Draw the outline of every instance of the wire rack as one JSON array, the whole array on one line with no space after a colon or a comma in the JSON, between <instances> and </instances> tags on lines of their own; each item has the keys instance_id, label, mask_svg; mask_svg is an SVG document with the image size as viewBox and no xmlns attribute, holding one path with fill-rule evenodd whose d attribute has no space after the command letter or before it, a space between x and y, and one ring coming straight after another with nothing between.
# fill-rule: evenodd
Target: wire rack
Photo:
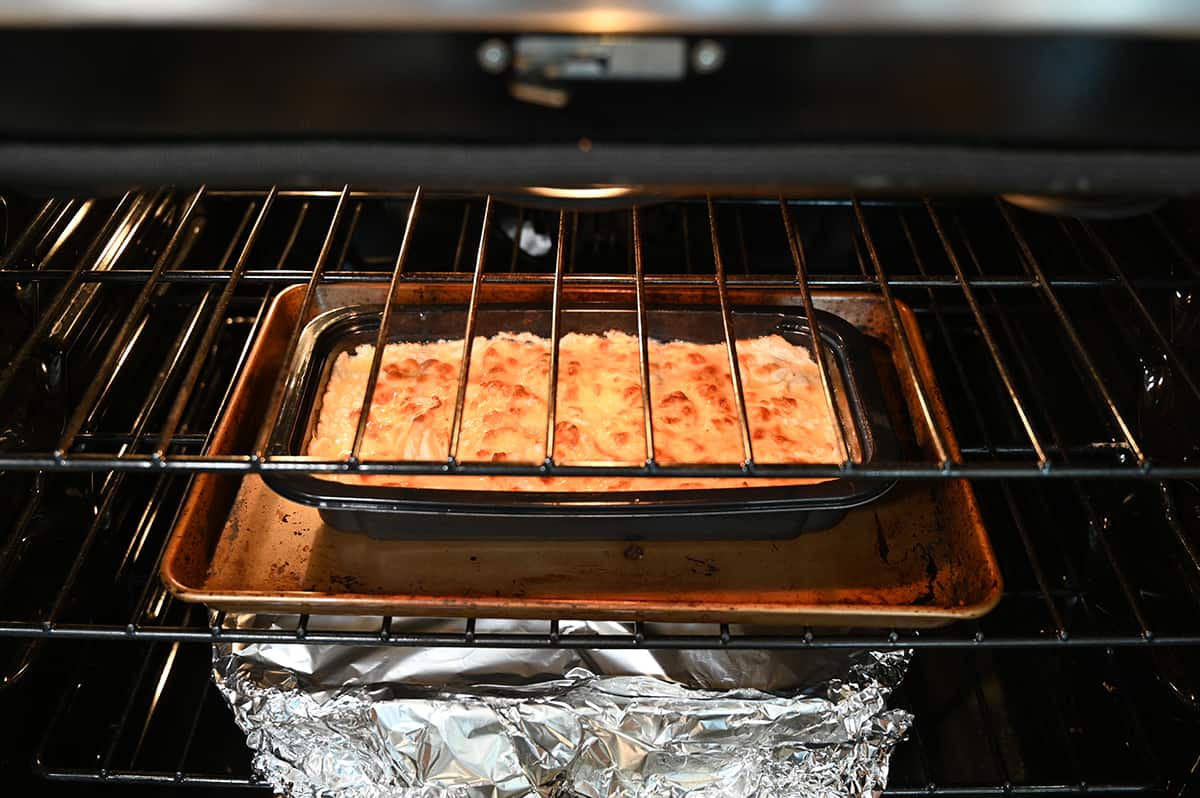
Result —
<instances>
[{"instance_id":1,"label":"wire rack","mask_svg":"<svg viewBox=\"0 0 1200 798\"><path fill-rule=\"evenodd\" d=\"M896 750L887 792L896 795L932 794L959 795L1161 792L1172 785L1161 774L1175 753L1172 746L1156 746L1154 733L1181 734L1188 727L1144 710L1137 684L1149 682L1144 662L1123 662L1107 652L1057 652L1043 659L1031 678L1027 657L1019 652L945 651L917 657L894 703L915 712L918 722L908 741ZM59 781L203 787L266 787L254 777L247 752L218 691L207 676L211 658L205 649L176 643L121 647L118 654L86 658L56 705L37 749L36 766L43 776Z\"/></svg>"},{"instance_id":2,"label":"wire rack","mask_svg":"<svg viewBox=\"0 0 1200 798\"><path fill-rule=\"evenodd\" d=\"M125 364L124 354L144 326L158 293L178 283L205 286L210 312L202 314L196 352L208 351L220 331L229 307L242 284L304 282L299 317L306 318L321 282L379 281L379 271L346 270L339 255L350 244L368 203L382 201L387 195L358 195L347 187L331 196L311 191L303 208L329 203L313 267L300 271L251 269L264 229L283 191L245 198L245 212L216 268L191 267L186 254L196 234L195 221L206 200L228 196L202 189L188 196L128 194L116 203L72 269L51 268L40 258L32 269L17 267L42 219L56 215L48 202L5 257L6 279L56 284L57 290L0 373L0 399L36 364L34 357L81 294L96 295L98 283L128 284L137 287L108 349L49 447L9 445L0 457L0 468L36 471L275 471L454 474L791 477L1158 478L1200 476L1200 466L1150 448L1139 436L1062 294L1065 287L1114 287L1135 310L1129 322L1146 328L1184 390L1200 400L1199 384L1102 234L1086 223L1063 231L1073 242L1090 247L1089 262L1100 274L1061 282L1050 278L1026 231L1007 204L997 204L995 213L1008 230L1009 264L1019 272L997 280L982 272L979 254L969 240L956 240L950 223L932 202L923 205L920 222L936 235L936 254L948 264L953 274L890 277L881 252L882 222L856 201L849 204L862 279L832 280L813 275L791 205L779 201L777 232L793 263L783 280L729 275L716 203L709 197L702 207L711 273L647 276L642 214L636 207L625 216L632 274L569 274L567 212L558 212L550 273L516 273L521 236L514 236L508 277L488 272L494 200L483 200L472 270L436 275L436 279L470 281L464 332L464 356L473 336L484 283L528 282L553 284L553 331L559 331L563 285L579 280L593 286L633 285L637 310L643 411L651 429L645 313L647 285L712 287L717 295L744 457L738 464L658 464L650 434L643 466L565 465L553 459L555 396L551 391L544 462L532 464L463 461L458 450L470 363L465 356L460 371L447 457L439 461L364 461L360 456L370 399L380 371L380 347L370 370L352 450L344 460L271 454L267 449L268 434L283 401L285 377L278 378L256 445L243 454L190 453L175 434L206 364L203 357L187 362L158 430L139 429L122 436L118 449L104 452L86 428ZM912 377L935 456L928 460L858 463L848 457L837 463L768 464L756 463L733 334L737 286L797 288L810 311L812 287L858 285L880 293L887 302L903 360ZM930 387L917 374L914 354L892 299L899 286L959 289L1020 428L1019 442L1000 458L987 449L955 457L931 412ZM996 323L985 310L981 290L1026 287L1051 313L1091 401L1100 404L1099 426L1076 448L1035 422L1034 397L1020 390L1014 362L1002 352ZM424 276L408 267L423 200L419 189L407 201L406 220L390 273L392 291L384 308L377 342L387 337L398 282ZM153 252L152 266L128 262L131 243L150 233L167 237ZM838 413L814 315L814 355L831 413ZM912 219L889 219L913 244L912 263L923 273L925 256L916 248ZM296 351L304 324L298 321L290 334L284 362ZM51 252L74 239L78 210ZM551 374L557 374L560 338L552 336ZM456 265L467 240L465 230L456 247ZM743 223L737 247L745 253ZM298 236L307 218L297 217Z\"/></svg>"},{"instance_id":3,"label":"wire rack","mask_svg":"<svg viewBox=\"0 0 1200 798\"><path fill-rule=\"evenodd\" d=\"M608 212L548 211L471 195L341 191L158 191L8 204L0 279L10 285L0 317L1 478L0 684L19 684L50 649L85 647L41 747L38 766L52 779L122 783L254 786L241 743L207 678L209 643L271 641L410 646L734 648L920 648L901 700L919 713L918 732L897 754L892 792L972 794L1163 791L1180 769L1196 724L1164 685L1186 692L1200 632L1200 506L1192 427L1200 396L1191 371L1200 341L1191 295L1200 284L1193 206L1181 203L1133 220L1080 222L1037 216L991 201L890 202L701 198ZM753 461L699 469L699 473L778 476L847 475L934 479L971 477L1004 575L1005 599L987 618L934 630L747 629L719 624L681 628L630 622L619 635L567 635L551 617L537 634L493 633L485 619L464 619L457 633L412 634L384 616L374 632L330 632L305 616L281 617L273 630L242 630L233 618L179 603L158 583L158 562L192 476L199 471L255 472L275 468L375 472L468 472L482 467L451 456L438 463L288 462L261 447L233 456L209 457L206 448L273 298L287 286L304 285L308 302L320 283L382 282L468 285L475 309L491 285L532 284L551 287L556 315L566 289L619 286L643 313L655 292L699 285L716 293L727 343L743 289L799 291L806 307L819 289L864 290L914 309L962 455L936 450L929 460L765 466ZM550 460L527 468L540 475L569 469ZM649 452L641 473L670 474Z\"/></svg>"},{"instance_id":4,"label":"wire rack","mask_svg":"<svg viewBox=\"0 0 1200 798\"><path fill-rule=\"evenodd\" d=\"M34 204L5 251L0 277L14 285L8 365L0 376L0 404L8 408L3 502L10 526L0 544L0 636L190 641L307 639L316 642L402 645L743 647L1148 646L1200 643L1200 551L1195 530L1196 489L1184 479L1156 479L1157 467L1190 474L1195 437L1184 434L1198 405L1187 362L1193 353L1191 294L1200 273L1190 255L1193 234L1181 209L1121 222L1081 223L1036 216L993 203L883 203L696 200L602 214L529 210L487 198L342 191L153 193ZM557 308L562 284L630 284L644 309L644 285L703 285L719 288L727 322L741 286L799 289L810 303L809 286L865 289L905 302L917 313L964 456L957 462L902 464L872 473L943 478L970 471L976 486L1008 586L1006 600L987 620L928 633L901 629L845 633L811 629L757 634L715 623L710 634L674 634L640 624L600 640L560 635L554 618L540 635L489 634L467 618L458 634L395 633L387 617L373 633L312 631L303 615L284 630L233 630L223 616L189 616L158 584L156 564L192 471L268 468L269 455L211 458L204 450L274 295L299 281L310 295L320 281L406 281L468 282L472 307L486 284L519 281L552 284ZM357 462L359 468L424 467L430 464ZM832 465L842 475L860 465Z\"/></svg>"}]
</instances>

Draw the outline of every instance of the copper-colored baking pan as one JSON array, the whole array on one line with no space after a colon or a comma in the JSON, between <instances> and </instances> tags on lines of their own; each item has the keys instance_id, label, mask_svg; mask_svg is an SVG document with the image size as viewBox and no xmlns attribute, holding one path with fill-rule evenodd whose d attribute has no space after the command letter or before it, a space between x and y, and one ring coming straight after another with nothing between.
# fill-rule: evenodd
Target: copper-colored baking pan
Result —
<instances>
[{"instance_id":1,"label":"copper-colored baking pan","mask_svg":"<svg viewBox=\"0 0 1200 798\"><path fill-rule=\"evenodd\" d=\"M970 485L960 479L902 483L883 498L851 513L834 528L786 541L656 541L633 544L619 541L382 541L324 526L316 510L288 501L269 490L258 476L202 474L195 479L160 568L163 581L179 598L230 611L502 617L642 619L861 626L929 627L986 614L1001 597L1001 577ZM243 454L251 446L300 306L301 286L283 291L274 303L212 442L212 454ZM871 293L815 293L816 306L840 316L896 351L884 301ZM899 304L900 313L931 396L933 414L952 449L957 449L913 313ZM312 315L340 306L380 302L387 284L321 286ZM465 302L469 285L405 281L396 299L411 303ZM715 302L708 289L647 286L648 302ZM735 303L800 305L799 293L734 288ZM547 285L507 285L496 302L547 303L550 298ZM898 368L880 370L891 382L900 415L917 406L913 389ZM564 300L582 302L602 292L609 301L631 290L624 286L564 287ZM897 428L919 431L913 445L927 447L919 426L904 418Z\"/></svg>"}]
</instances>

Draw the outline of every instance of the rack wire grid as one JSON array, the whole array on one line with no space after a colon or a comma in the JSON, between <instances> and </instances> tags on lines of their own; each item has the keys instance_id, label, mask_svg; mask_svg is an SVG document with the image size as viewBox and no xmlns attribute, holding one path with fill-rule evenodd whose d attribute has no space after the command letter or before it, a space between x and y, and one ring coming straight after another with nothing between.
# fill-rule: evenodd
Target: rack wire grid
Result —
<instances>
[{"instance_id":1,"label":"rack wire grid","mask_svg":"<svg viewBox=\"0 0 1200 798\"><path fill-rule=\"evenodd\" d=\"M899 752L892 791L967 794L1163 791L1183 761L1173 729L1196 735L1190 709L1160 711L1188 692L1200 630L1200 505L1193 424L1200 397L1191 368L1199 341L1192 293L1200 283L1195 207L1183 202L1127 220L1081 221L1034 215L992 200L910 201L684 198L631 211L553 212L471 195L343 189L324 191L158 191L7 203L0 273L8 312L0 316L0 405L7 419L1 432L0 638L4 684L19 682L50 645L84 651L39 754L44 774L67 780L254 785L240 744L225 753L190 741L235 735L206 679L208 648L184 643L280 641L407 646L921 649L902 699L918 712L917 744ZM551 617L540 634L492 633L485 619L464 619L457 634L399 633L385 616L374 633L329 632L298 615L269 630L235 629L226 616L176 602L158 581L158 564L192 474L207 470L249 473L273 468L373 472L595 473L556 464L493 468L448 457L438 463L290 462L263 452L268 418L253 452L210 458L205 449L273 298L288 285L305 285L307 303L321 283L384 281L469 284L472 308L492 284L552 285L552 311L561 312L564 286L622 287L644 313L651 289L700 286L716 291L727 343L742 289L799 291L807 308L819 289L866 290L914 309L962 450L952 458L942 441L929 461L768 465L753 462L694 468L688 474L773 476L847 475L933 479L971 477L1005 577L1005 600L986 618L931 631L791 629L765 633L714 623L706 634L632 622L621 635L564 635ZM183 694L191 725L169 740L155 729L182 716L164 708ZM80 733L79 713L106 724L103 734ZM639 474L670 474L649 451ZM92 713L89 695L125 703ZM121 692L103 687L112 673L131 678ZM957 742L983 734L982 753Z\"/></svg>"},{"instance_id":2,"label":"rack wire grid","mask_svg":"<svg viewBox=\"0 0 1200 798\"><path fill-rule=\"evenodd\" d=\"M1192 396L1200 400L1200 386L1110 246L1095 226L1065 227L1063 233L1078 247L1089 247L1087 263L1103 273L1064 282L1049 278L1030 236L1006 204L996 208L1010 235L1011 261L1022 273L996 279L981 271L980 254L968 240L954 241L956 231L932 202L925 204L921 222L934 232L953 275L939 278L927 271L908 217L893 218L888 232L858 201L850 203L862 278L847 280L808 274L806 249L791 206L780 200L778 232L793 262L784 279L755 279L745 247L745 223L737 226L746 275L729 276L716 203L708 197L702 212L710 243L707 252L711 273L686 276L647 276L642 214L635 208L627 214L624 247L633 265L632 274L575 274L569 265L566 211L559 211L550 274L516 273L522 236L513 236L508 279L489 271L494 201L483 201L473 268L466 273L420 274L408 269L422 204L420 189L408 199L407 219L389 276L393 290L385 306L378 342L387 338L396 285L407 277L470 281L464 335L464 355L472 342L484 284L541 282L554 285L552 307L557 332L564 284L634 285L639 320L638 337L643 373L648 359L645 320L647 284L711 286L717 293L744 457L740 463L663 465L656 461L651 436L647 436L644 465L563 465L552 458L556 396L550 392L545 457L542 463L471 462L460 459L458 449L470 362L463 357L447 456L436 461L363 460L359 457L372 390L366 390L352 452L342 460L268 453L268 433L283 401L284 377L278 379L256 445L244 454L192 454L174 437L206 362L190 360L158 431L129 434L116 451L105 451L89 433L98 407L122 371L123 355L144 325L159 294L177 283L204 285L213 312L206 314L198 352L216 340L225 314L242 284L304 282L299 321L290 334L284 362L294 354L319 283L380 280L378 271L346 270L344 257L367 207L380 196L359 197L347 187L330 197L311 191L309 203L330 202L313 268L298 271L248 268L281 192L274 190L245 202L245 230L238 226L216 268L189 268L187 253L196 243L196 217L206 202L226 196L201 189L181 200L168 193L126 195L115 206L72 269L53 268L40 258L32 270L18 267L37 222L50 215L49 202L5 258L4 276L13 281L58 282L58 290L0 373L0 398L37 362L33 355L46 343L80 294L96 296L98 283L132 283L138 287L107 350L51 446L9 445L0 457L0 468L35 471L289 471L388 474L392 473L526 475L803 477L1142 478L1196 478L1200 467L1167 452L1155 454L1133 429L1134 425L1062 295L1065 286L1116 287L1135 311L1130 322L1149 329L1161 355ZM888 303L903 360L911 375L936 457L916 461L764 464L755 461L733 334L733 288L749 286L796 288L810 309L812 286L853 285L879 292ZM899 286L945 287L959 288L1021 428L1018 447L1000 458L988 449L955 457L932 416L929 387L917 372L912 348L892 299ZM1030 287L1055 317L1090 400L1100 403L1099 423L1077 453L1058 440L1052 427L1035 423L1031 392L1022 393L978 294L983 289ZM888 277L881 237L901 232L910 239L917 277ZM129 264L136 239L165 236L140 263ZM836 415L825 358L816 357L829 407ZM648 429L652 412L647 380L642 379L642 402ZM551 347L551 375L558 371L559 339ZM69 221L64 238L71 241L82 207ZM381 360L375 356L367 386L375 386ZM684 258L690 261L694 246L689 232ZM514 225L524 229L528 221L520 213ZM65 243L62 237L50 246L54 253ZM969 277L967 262L981 272Z\"/></svg>"},{"instance_id":3,"label":"rack wire grid","mask_svg":"<svg viewBox=\"0 0 1200 798\"><path fill-rule=\"evenodd\" d=\"M1184 207L1121 222L1083 223L1036 216L991 202L885 203L696 200L600 214L524 210L485 198L358 192L340 191L133 193L110 199L55 199L33 204L5 251L0 277L12 285L4 339L10 352L0 379L0 405L6 409L3 504L10 526L0 546L0 636L247 641L289 638L323 642L409 645L762 647L1113 646L1200 643L1200 551L1193 526L1200 497L1187 479L1158 479L1158 468L1185 475L1195 470L1190 422L1200 405L1187 365L1197 341L1190 293L1200 272L1190 254L1193 236ZM633 283L635 300L649 283L724 285L724 318L734 311L739 285L799 290L811 302L809 286L863 289L907 302L917 313L964 457L957 463L911 463L870 472L939 479L972 472L1008 587L1006 599L987 619L942 630L750 635L717 624L710 635L652 633L639 623L602 641L560 636L552 618L541 635L481 634L469 618L457 635L393 633L386 617L376 633L310 631L302 615L290 630L229 630L222 615L180 623L182 608L161 588L155 567L192 472L211 469L251 472L273 461L260 453L211 459L204 450L271 300L283 288L302 281L309 297L320 281L469 281L472 306L490 282ZM727 266L717 230L737 244ZM69 541L74 556L64 561L60 545ZM771 466L770 474L791 473L792 466ZM838 474L859 466L832 464Z\"/></svg>"},{"instance_id":4,"label":"rack wire grid","mask_svg":"<svg viewBox=\"0 0 1200 798\"><path fill-rule=\"evenodd\" d=\"M1188 755L1194 757L1195 718L1177 718L1153 708L1164 704L1157 676L1188 668L1189 660L1122 657L1093 649L1051 651L1032 668L1027 652L959 649L926 652L915 658L903 685L891 702L915 713L916 725L894 754L887 793L894 795L988 795L1176 793L1186 785ZM210 789L215 796L232 787L267 787L255 777L242 738L209 675L212 660L206 648L177 642L94 648L80 655L62 693L48 707L49 720L37 746L35 766L42 776L55 781Z\"/></svg>"}]
</instances>

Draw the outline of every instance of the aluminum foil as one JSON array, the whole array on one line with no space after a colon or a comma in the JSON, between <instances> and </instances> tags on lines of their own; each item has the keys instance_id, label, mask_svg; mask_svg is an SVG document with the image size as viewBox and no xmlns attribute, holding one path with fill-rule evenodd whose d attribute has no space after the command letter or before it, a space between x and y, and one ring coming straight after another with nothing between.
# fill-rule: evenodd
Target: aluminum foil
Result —
<instances>
[{"instance_id":1,"label":"aluminum foil","mask_svg":"<svg viewBox=\"0 0 1200 798\"><path fill-rule=\"evenodd\" d=\"M631 650L354 647L274 644L218 644L214 651L214 678L246 736L258 771L280 793L298 798L692 798L876 796L885 787L890 754L911 723L910 713L886 707L889 694L904 676L910 652ZM629 625L600 622L561 623L561 634L629 634ZM462 631L462 621L394 621L393 631ZM545 622L504 621L476 631L545 633ZM368 628L361 619L312 618L309 629ZM247 616L233 619L238 627L290 626L286 619ZM675 623L647 631L695 632Z\"/></svg>"}]
</instances>

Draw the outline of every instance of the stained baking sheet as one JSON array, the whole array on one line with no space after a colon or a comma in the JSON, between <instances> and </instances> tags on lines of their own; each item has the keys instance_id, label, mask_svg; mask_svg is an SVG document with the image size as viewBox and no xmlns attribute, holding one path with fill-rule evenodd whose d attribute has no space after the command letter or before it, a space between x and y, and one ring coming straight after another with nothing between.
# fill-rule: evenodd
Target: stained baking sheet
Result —
<instances>
[{"instance_id":1,"label":"stained baking sheet","mask_svg":"<svg viewBox=\"0 0 1200 798\"><path fill-rule=\"evenodd\" d=\"M969 484L958 479L902 483L880 500L850 513L836 527L789 540L724 542L720 541L379 541L323 525L316 510L286 500L269 490L257 476L205 474L196 477L161 565L164 582L180 598L231 611L255 611L497 617L587 617L857 625L931 626L986 613L1000 599L1001 578ZM281 366L282 350L301 303L297 288L282 292L264 325L212 443L212 454L244 453L261 425L265 400ZM818 293L817 307L840 316L883 343L876 356L887 359L893 333L881 298L870 294ZM387 285L328 285L320 288L313 315L338 307L379 301ZM401 285L398 302L464 302L466 286L415 282ZM799 294L749 289L734 292L735 302L799 305ZM548 300L544 285L503 286L503 302ZM920 371L932 375L912 313L900 306ZM673 288L669 294L650 291L648 301L704 301L706 290ZM916 404L912 388L902 378L891 390L898 418ZM953 445L937 386L928 379L934 416ZM897 428L917 431L911 446L928 447L922 427L904 418ZM585 292L563 294L566 301L584 301L598 293L593 285ZM880 369L895 382L904 369Z\"/></svg>"}]
</instances>

